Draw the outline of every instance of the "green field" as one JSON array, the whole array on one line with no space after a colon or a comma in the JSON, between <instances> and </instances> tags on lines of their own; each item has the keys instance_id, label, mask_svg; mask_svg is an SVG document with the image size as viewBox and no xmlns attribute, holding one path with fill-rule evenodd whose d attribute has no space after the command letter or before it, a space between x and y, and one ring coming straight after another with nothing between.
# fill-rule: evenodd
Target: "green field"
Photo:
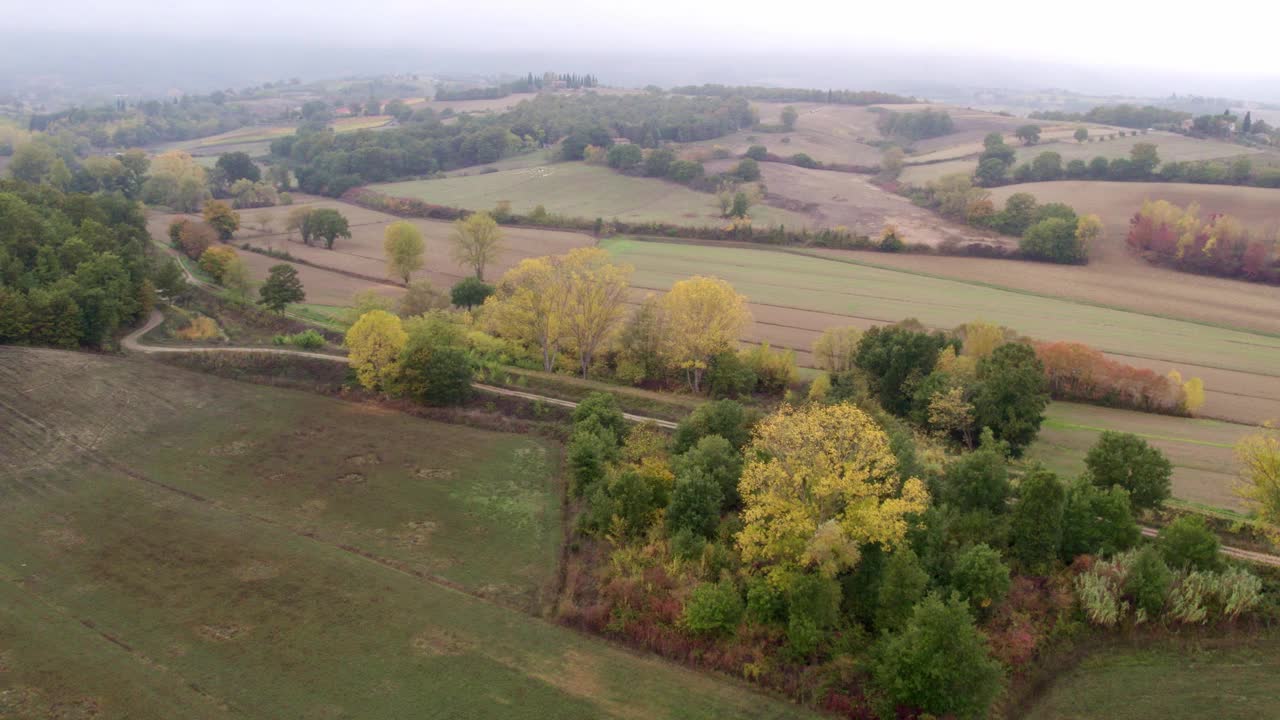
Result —
<instances>
[{"instance_id":1,"label":"green field","mask_svg":"<svg viewBox=\"0 0 1280 720\"><path fill-rule=\"evenodd\" d=\"M1242 510L1244 505L1232 490L1237 482L1234 446L1246 436L1260 431L1256 427L1205 419L1183 418L1054 401L1049 407L1038 438L1027 452L1027 459L1041 462L1065 478L1074 478L1084 471L1084 456L1103 430L1119 430L1136 434L1161 450L1174 466L1173 494L1178 499L1218 508Z\"/></svg>"},{"instance_id":2,"label":"green field","mask_svg":"<svg viewBox=\"0 0 1280 720\"><path fill-rule=\"evenodd\" d=\"M695 225L713 225L722 223L715 195L695 191L676 183L663 180L623 175L605 167L574 163L559 163L449 178L372 185L374 189L389 195L414 198L436 204L473 209L491 209L500 201L510 201L514 212L527 213L541 203L549 212L577 217L648 221ZM760 205L752 208L751 214L756 224L803 226L807 218L797 213Z\"/></svg>"},{"instance_id":3,"label":"green field","mask_svg":"<svg viewBox=\"0 0 1280 720\"><path fill-rule=\"evenodd\" d=\"M932 327L950 328L977 319L998 323L1039 339L1079 341L1108 352L1168 361L1173 368L1182 363L1274 375L1280 337L1200 324L947 279L798 254L763 250L616 239L602 242L618 261L634 265L633 285L662 291L678 280L698 273L722 276L753 303L773 307L784 321L788 312L816 311L849 318L849 322L894 322L913 317Z\"/></svg>"},{"instance_id":4,"label":"green field","mask_svg":"<svg viewBox=\"0 0 1280 720\"><path fill-rule=\"evenodd\" d=\"M227 381L145 361L0 347L0 498L5 516L0 534L0 717L190 718L617 717L801 717L805 713L730 683L623 650L533 617L554 585L561 523L557 447L542 440L429 422L380 408L302 393Z\"/></svg>"},{"instance_id":5,"label":"green field","mask_svg":"<svg viewBox=\"0 0 1280 720\"><path fill-rule=\"evenodd\" d=\"M1112 649L1089 657L1076 668L1058 678L1046 696L1025 717L1029 720L1146 720L1254 720L1280 717L1280 696L1275 679L1280 670L1280 642L1268 636L1241 647L1190 649L1170 646L1151 649Z\"/></svg>"}]
</instances>

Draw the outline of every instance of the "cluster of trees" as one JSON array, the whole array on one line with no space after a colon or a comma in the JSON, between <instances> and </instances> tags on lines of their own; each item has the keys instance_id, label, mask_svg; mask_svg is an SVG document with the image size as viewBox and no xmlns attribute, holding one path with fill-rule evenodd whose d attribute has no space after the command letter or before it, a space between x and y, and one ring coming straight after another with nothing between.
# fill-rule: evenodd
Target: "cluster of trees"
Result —
<instances>
[{"instance_id":1,"label":"cluster of trees","mask_svg":"<svg viewBox=\"0 0 1280 720\"><path fill-rule=\"evenodd\" d=\"M1183 379L1177 370L1163 376L1149 369L1137 368L1105 357L1102 352L1081 343L1063 342L1035 342L1035 351L1045 369L1051 394L1054 399L1082 402L1149 412L1178 415L1194 415L1205 402L1203 381L1199 378Z\"/></svg>"},{"instance_id":2,"label":"cluster of trees","mask_svg":"<svg viewBox=\"0 0 1280 720\"><path fill-rule=\"evenodd\" d=\"M144 251L149 242L144 218L138 205L119 192L94 195L62 192L48 185L38 186L16 181L0 181L0 342L45 345L68 348L81 346L102 347L111 341L117 331L149 310L158 292L169 290L151 279L155 269Z\"/></svg>"},{"instance_id":3,"label":"cluster of trees","mask_svg":"<svg viewBox=\"0 0 1280 720\"><path fill-rule=\"evenodd\" d=\"M1098 106L1085 113L1073 113L1058 111L1044 111L1031 113L1029 118L1057 122L1082 122L1132 128L1142 130L1158 127L1179 128L1182 121L1192 116L1188 113L1151 106L1137 106L1130 104L1121 104L1106 106Z\"/></svg>"},{"instance_id":4,"label":"cluster of trees","mask_svg":"<svg viewBox=\"0 0 1280 720\"><path fill-rule=\"evenodd\" d=\"M933 209L946 217L1021 238L1018 249L1022 257L1055 263L1076 264L1088 263L1089 246L1101 237L1103 230L1101 220L1095 215L1078 216L1073 208L1062 203L1039 204L1033 195L1026 193L1015 193L1008 198L1003 209L997 210L987 190L974 184L966 174L949 175L929 183L925 188L912 190L913 201ZM983 165L998 160L986 160Z\"/></svg>"},{"instance_id":5,"label":"cluster of trees","mask_svg":"<svg viewBox=\"0 0 1280 720\"><path fill-rule=\"evenodd\" d=\"M954 121L946 111L927 109L920 111L906 112L888 111L882 113L876 125L884 136L900 138L909 142L919 140L943 136L955 131Z\"/></svg>"},{"instance_id":6,"label":"cluster of trees","mask_svg":"<svg viewBox=\"0 0 1280 720\"><path fill-rule=\"evenodd\" d=\"M560 73L546 72L536 76L531 71L526 77L494 86L477 88L459 88L441 87L436 89L434 97L435 101L447 101L489 99L498 99L514 94L537 92L544 89L552 89L560 87L571 89L595 88L599 86L598 78L593 74Z\"/></svg>"},{"instance_id":7,"label":"cluster of trees","mask_svg":"<svg viewBox=\"0 0 1280 720\"><path fill-rule=\"evenodd\" d=\"M881 104L906 104L915 102L915 98L875 91L827 90L765 87L759 86L728 86L716 84L705 84L700 86L681 86L670 89L673 94L700 96L725 97L742 97L750 100L774 102L809 102L865 106Z\"/></svg>"},{"instance_id":8,"label":"cluster of trees","mask_svg":"<svg viewBox=\"0 0 1280 720\"><path fill-rule=\"evenodd\" d=\"M612 396L590 396L576 409L567 452L578 541L590 575L570 582L568 620L681 660L699 663L787 690L830 709L893 717L912 712L967 718L986 717L1009 671L1024 666L1054 633L1063 633L1077 609L1106 606L1091 575L1108 562L1125 563L1142 538L1137 518L1169 497L1172 466L1160 452L1132 434L1104 433L1087 455L1085 474L1069 482L1036 465L1017 480L1008 464L1038 427L1046 383L1033 349L994 327L974 323L950 338L906 326L859 333L848 328L825 335L814 352L831 370L803 403L761 418L730 399L703 403L667 438L652 426L629 427ZM1179 521L1166 528L1141 562L1166 567L1168 584L1119 581L1110 601L1120 608L1134 608L1138 597L1155 611L1115 621L1193 623L1238 617L1262 605L1259 581L1239 569L1221 571L1215 536L1195 521ZM926 397L926 423L938 423L939 434L916 434L897 416L912 419ZM963 451L939 464L922 460L933 448L933 437ZM1067 568L1076 597L1065 597L1042 579ZM968 427L976 437L959 438L958 427Z\"/></svg>"},{"instance_id":9,"label":"cluster of trees","mask_svg":"<svg viewBox=\"0 0 1280 720\"><path fill-rule=\"evenodd\" d=\"M65 133L83 139L94 148L126 148L143 146L158 142L183 140L208 136L236 129L252 123L255 119L251 111L241 103L229 102L226 92L216 92L207 96L187 95L170 100L146 100L134 103L119 102L98 107L75 107L55 113L32 115L29 125L30 130L53 134Z\"/></svg>"},{"instance_id":10,"label":"cluster of trees","mask_svg":"<svg viewBox=\"0 0 1280 720\"><path fill-rule=\"evenodd\" d=\"M382 309L372 309L362 314L346 333L344 340L350 364L360 384L369 390L404 396L427 405L456 405L469 399L476 362L465 347L465 328L452 316L443 310L432 310L404 321L397 315Z\"/></svg>"},{"instance_id":11,"label":"cluster of trees","mask_svg":"<svg viewBox=\"0 0 1280 720\"><path fill-rule=\"evenodd\" d=\"M1131 220L1127 241L1130 247L1151 260L1186 271L1266 282L1280 282L1280 239L1273 234L1248 230L1235 216L1214 213L1203 219L1197 204L1180 207L1163 200L1145 202Z\"/></svg>"}]
</instances>

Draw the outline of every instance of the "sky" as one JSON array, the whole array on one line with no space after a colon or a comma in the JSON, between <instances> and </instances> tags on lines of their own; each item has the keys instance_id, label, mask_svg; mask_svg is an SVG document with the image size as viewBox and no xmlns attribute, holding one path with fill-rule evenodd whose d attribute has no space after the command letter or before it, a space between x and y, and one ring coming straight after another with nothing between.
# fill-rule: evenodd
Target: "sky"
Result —
<instances>
[{"instance_id":1,"label":"sky","mask_svg":"<svg viewBox=\"0 0 1280 720\"><path fill-rule=\"evenodd\" d=\"M366 5L345 0L227 0L192 2L188 0L44 0L0 0L11 9L0 14L16 30L149 33L175 35L311 38L328 45L379 47L387 45L476 50L486 47L526 50L544 48L629 51L786 51L881 50L1003 56L1078 64L1263 75L1274 70L1274 21L1280 18L1280 5L1267 2L1230 3L1244 15L1214 16L1206 4L1171 0L1126 0L1102 3L1048 3L1023 0L872 2L853 0L792 0L768 2L716 0L645 0L641 2L601 2L597 0L383 0Z\"/></svg>"}]
</instances>

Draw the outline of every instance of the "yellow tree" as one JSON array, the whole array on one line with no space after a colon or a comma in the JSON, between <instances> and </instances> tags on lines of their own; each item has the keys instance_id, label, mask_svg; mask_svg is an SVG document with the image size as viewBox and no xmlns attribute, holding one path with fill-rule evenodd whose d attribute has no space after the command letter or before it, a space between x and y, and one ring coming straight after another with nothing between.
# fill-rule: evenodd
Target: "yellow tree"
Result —
<instances>
[{"instance_id":1,"label":"yellow tree","mask_svg":"<svg viewBox=\"0 0 1280 720\"><path fill-rule=\"evenodd\" d=\"M702 377L712 357L721 352L732 349L752 318L746 306L746 298L735 291L729 283L718 278L697 276L676 283L660 302L665 324L664 352L674 364L685 370L691 386L695 392L699 392Z\"/></svg>"},{"instance_id":2,"label":"yellow tree","mask_svg":"<svg viewBox=\"0 0 1280 720\"><path fill-rule=\"evenodd\" d=\"M962 351L963 355L977 360L990 356L998 347L1006 342L1005 329L997 325L981 321L969 322L963 326L963 340Z\"/></svg>"},{"instance_id":3,"label":"yellow tree","mask_svg":"<svg viewBox=\"0 0 1280 720\"><path fill-rule=\"evenodd\" d=\"M830 577L858 564L862 544L877 543L889 550L902 541L908 529L908 516L925 510L929 498L923 482L915 478L900 481L897 462L885 433L865 412L850 404L796 408L786 406L759 424L745 454L749 459L738 485L743 499L743 528L737 538L744 562L763 566L773 573L813 568Z\"/></svg>"},{"instance_id":4,"label":"yellow tree","mask_svg":"<svg viewBox=\"0 0 1280 720\"><path fill-rule=\"evenodd\" d=\"M1085 253L1103 237L1104 227L1101 220L1095 213L1079 217L1076 230L1076 237Z\"/></svg>"},{"instance_id":5,"label":"yellow tree","mask_svg":"<svg viewBox=\"0 0 1280 720\"><path fill-rule=\"evenodd\" d=\"M485 266L494 259L501 250L503 234L495 220L487 212L476 212L464 219L457 220L454 225L452 255L453 259L459 264L474 269L476 279L483 280Z\"/></svg>"},{"instance_id":6,"label":"yellow tree","mask_svg":"<svg viewBox=\"0 0 1280 720\"><path fill-rule=\"evenodd\" d=\"M852 368L858 344L862 336L862 331L856 327L827 328L813 344L812 351L819 367L832 373L841 373Z\"/></svg>"},{"instance_id":7,"label":"yellow tree","mask_svg":"<svg viewBox=\"0 0 1280 720\"><path fill-rule=\"evenodd\" d=\"M405 283L409 283L412 273L423 266L424 241L420 230L409 221L396 221L387 226L384 232L384 251L387 257L388 273L394 276L402 278Z\"/></svg>"},{"instance_id":8,"label":"yellow tree","mask_svg":"<svg viewBox=\"0 0 1280 720\"><path fill-rule=\"evenodd\" d=\"M1269 429L1262 433L1244 438L1236 447L1236 454L1240 467L1241 482L1236 492L1249 503L1262 521L1268 524L1269 533L1275 540L1280 541L1280 435Z\"/></svg>"},{"instance_id":9,"label":"yellow tree","mask_svg":"<svg viewBox=\"0 0 1280 720\"><path fill-rule=\"evenodd\" d=\"M564 275L560 268L562 258L552 257L526 258L505 274L482 307L485 320L493 331L501 335L538 348L542 356L544 370L553 371L565 333L565 322L568 297L563 280Z\"/></svg>"},{"instance_id":10,"label":"yellow tree","mask_svg":"<svg viewBox=\"0 0 1280 720\"><path fill-rule=\"evenodd\" d=\"M623 318L631 266L612 265L608 252L599 248L577 248L568 253L558 267L562 277L560 283L566 293L563 331L570 348L577 352L583 377L587 377L591 363L597 351L609 341L617 330Z\"/></svg>"},{"instance_id":11,"label":"yellow tree","mask_svg":"<svg viewBox=\"0 0 1280 720\"><path fill-rule=\"evenodd\" d=\"M354 369L361 384L368 389L378 389L394 379L398 371L398 359L407 341L407 335L402 326L400 318L384 310L373 310L362 315L346 333L344 344L347 348L349 364Z\"/></svg>"}]
</instances>

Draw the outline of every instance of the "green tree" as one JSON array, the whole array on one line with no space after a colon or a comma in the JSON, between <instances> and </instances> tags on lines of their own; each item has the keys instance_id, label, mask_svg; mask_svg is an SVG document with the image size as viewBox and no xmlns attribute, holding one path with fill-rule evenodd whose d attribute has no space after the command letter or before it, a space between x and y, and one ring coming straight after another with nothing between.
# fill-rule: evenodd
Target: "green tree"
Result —
<instances>
[{"instance_id":1,"label":"green tree","mask_svg":"<svg viewBox=\"0 0 1280 720\"><path fill-rule=\"evenodd\" d=\"M977 366L978 383L972 401L977 426L991 429L996 439L1007 444L1012 455L1016 457L1036 438L1043 419L1043 413L1049 402L1048 386L1043 365L1029 344L1018 342L1011 342L1000 346L988 357L981 359Z\"/></svg>"},{"instance_id":2,"label":"green tree","mask_svg":"<svg viewBox=\"0 0 1280 720\"><path fill-rule=\"evenodd\" d=\"M396 221L387 226L384 232L384 252L387 258L388 272L403 279L406 284L410 281L412 274L423 266L423 255L425 246L421 232L416 226L407 221Z\"/></svg>"},{"instance_id":3,"label":"green tree","mask_svg":"<svg viewBox=\"0 0 1280 720\"><path fill-rule=\"evenodd\" d=\"M677 457L674 463L677 477L696 474L709 478L720 488L720 496L723 507L734 508L740 504L738 485L742 470L743 459L740 451L724 438L714 434L701 437L695 445ZM717 506L717 515L721 508Z\"/></svg>"},{"instance_id":4,"label":"green tree","mask_svg":"<svg viewBox=\"0 0 1280 720\"><path fill-rule=\"evenodd\" d=\"M940 333L928 333L903 325L871 328L860 339L854 362L867 376L869 386L886 411L902 416L909 412L915 384L931 373L942 349L949 341Z\"/></svg>"},{"instance_id":5,"label":"green tree","mask_svg":"<svg viewBox=\"0 0 1280 720\"><path fill-rule=\"evenodd\" d=\"M725 581L717 583L704 583L694 588L685 606L680 624L691 633L713 635L731 633L741 620L745 608L741 594L732 582Z\"/></svg>"},{"instance_id":6,"label":"green tree","mask_svg":"<svg viewBox=\"0 0 1280 720\"><path fill-rule=\"evenodd\" d=\"M950 584L980 617L986 615L991 607L1000 603L1008 592L1011 583L1009 569L1002 559L1000 553L985 543L980 543L962 550L956 557L950 576Z\"/></svg>"},{"instance_id":7,"label":"green tree","mask_svg":"<svg viewBox=\"0 0 1280 720\"><path fill-rule=\"evenodd\" d=\"M891 554L886 562L880 582L875 619L875 627L881 631L896 631L902 628L910 618L914 607L925 595L929 582L929 578L915 553L909 548L903 547Z\"/></svg>"},{"instance_id":8,"label":"green tree","mask_svg":"<svg viewBox=\"0 0 1280 720\"><path fill-rule=\"evenodd\" d=\"M261 171L247 153L239 151L221 154L216 162L215 167L221 174L224 183L228 186L240 179L246 179L255 183L261 180Z\"/></svg>"},{"instance_id":9,"label":"green tree","mask_svg":"<svg viewBox=\"0 0 1280 720\"><path fill-rule=\"evenodd\" d=\"M1027 571L1040 573L1048 570L1058 554L1062 541L1063 524L1066 499L1065 489L1055 474L1040 467L1032 469L1019 485L1019 500L1014 509L1011 528L1011 542L1013 555Z\"/></svg>"},{"instance_id":10,"label":"green tree","mask_svg":"<svg viewBox=\"0 0 1280 720\"><path fill-rule=\"evenodd\" d=\"M1035 197L1027 193L1014 193L1006 200L1005 207L997 216L993 222L993 226L1002 233L1018 236L1022 235L1035 220L1035 215L1037 204Z\"/></svg>"},{"instance_id":11,"label":"green tree","mask_svg":"<svg viewBox=\"0 0 1280 720\"><path fill-rule=\"evenodd\" d=\"M734 194L732 205L729 212L730 217L743 218L748 216L751 203L749 198L746 193L740 191Z\"/></svg>"},{"instance_id":12,"label":"green tree","mask_svg":"<svg viewBox=\"0 0 1280 720\"><path fill-rule=\"evenodd\" d=\"M995 514L1002 514L1007 511L1007 504L1011 491L1008 475L1006 457L1007 447L995 440L993 433L989 429L984 432L978 449L962 455L948 465L944 474L940 495L943 501L963 511L982 510Z\"/></svg>"},{"instance_id":13,"label":"green tree","mask_svg":"<svg viewBox=\"0 0 1280 720\"><path fill-rule=\"evenodd\" d=\"M780 116L780 120L784 128L788 131L793 130L798 119L798 113L794 107L788 105L782 109Z\"/></svg>"},{"instance_id":14,"label":"green tree","mask_svg":"<svg viewBox=\"0 0 1280 720\"><path fill-rule=\"evenodd\" d=\"M456 307L465 308L469 310L483 304L486 298L493 294L495 288L474 277L468 277L453 286L450 295L451 302Z\"/></svg>"},{"instance_id":15,"label":"green tree","mask_svg":"<svg viewBox=\"0 0 1280 720\"><path fill-rule=\"evenodd\" d=\"M1051 181L1060 179L1063 173L1062 158L1058 152L1047 151L1038 154L1032 162L1033 171L1037 180L1044 181Z\"/></svg>"},{"instance_id":16,"label":"green tree","mask_svg":"<svg viewBox=\"0 0 1280 720\"><path fill-rule=\"evenodd\" d=\"M1094 484L1104 489L1116 486L1122 487L1128 492L1134 509L1138 511L1157 508L1170 496L1172 465L1160 450L1151 446L1143 439L1133 434L1105 430L1086 455L1085 462L1089 479Z\"/></svg>"},{"instance_id":17,"label":"green tree","mask_svg":"<svg viewBox=\"0 0 1280 720\"><path fill-rule=\"evenodd\" d=\"M1174 569L1187 570L1213 571L1221 567L1220 542L1217 535L1209 528L1204 518L1198 515L1186 515L1176 519L1159 531L1157 545L1166 563Z\"/></svg>"},{"instance_id":18,"label":"green tree","mask_svg":"<svg viewBox=\"0 0 1280 720\"><path fill-rule=\"evenodd\" d=\"M339 237L348 239L352 237L347 218L336 210L328 208L314 209L305 215L302 224L301 232L305 242L310 243L310 238L324 239L326 249L332 249L335 240Z\"/></svg>"},{"instance_id":19,"label":"green tree","mask_svg":"<svg viewBox=\"0 0 1280 720\"><path fill-rule=\"evenodd\" d=\"M1152 546L1146 546L1137 553L1124 584L1124 592L1133 600L1135 607L1143 611L1152 619L1158 618L1164 607L1174 576L1163 559L1159 550Z\"/></svg>"},{"instance_id":20,"label":"green tree","mask_svg":"<svg viewBox=\"0 0 1280 720\"><path fill-rule=\"evenodd\" d=\"M1026 124L1018 128L1015 132L1016 137L1023 141L1025 145L1033 145L1040 141L1041 130L1040 126L1033 124Z\"/></svg>"},{"instance_id":21,"label":"green tree","mask_svg":"<svg viewBox=\"0 0 1280 720\"><path fill-rule=\"evenodd\" d=\"M305 293L301 281L298 277L297 270L292 265L284 264L278 264L269 268L267 280L259 287L260 303L278 313L282 313L289 304L302 302L305 298Z\"/></svg>"},{"instance_id":22,"label":"green tree","mask_svg":"<svg viewBox=\"0 0 1280 720\"><path fill-rule=\"evenodd\" d=\"M1078 143L1082 143L1088 140L1089 136L1089 132L1087 128L1083 127L1078 127L1075 131L1073 135Z\"/></svg>"},{"instance_id":23,"label":"green tree","mask_svg":"<svg viewBox=\"0 0 1280 720\"><path fill-rule=\"evenodd\" d=\"M606 161L608 166L622 171L626 171L640 166L643 161L643 154L641 148L637 145L629 143L613 145L608 151Z\"/></svg>"},{"instance_id":24,"label":"green tree","mask_svg":"<svg viewBox=\"0 0 1280 720\"><path fill-rule=\"evenodd\" d=\"M753 145L748 148L745 154L746 157L757 161L758 162L767 159L768 151L764 145Z\"/></svg>"},{"instance_id":25,"label":"green tree","mask_svg":"<svg viewBox=\"0 0 1280 720\"><path fill-rule=\"evenodd\" d=\"M749 157L741 160L734 171L734 175L746 182L753 182L760 179L761 173L759 165L757 161Z\"/></svg>"},{"instance_id":26,"label":"green tree","mask_svg":"<svg viewBox=\"0 0 1280 720\"><path fill-rule=\"evenodd\" d=\"M1130 152L1131 167L1136 177L1147 177L1153 174L1160 161L1156 144L1150 143L1135 143Z\"/></svg>"},{"instance_id":27,"label":"green tree","mask_svg":"<svg viewBox=\"0 0 1280 720\"><path fill-rule=\"evenodd\" d=\"M899 633L888 635L877 647L872 667L874 683L892 705L906 705L939 716L950 714L963 720L984 718L1001 689L1003 674L999 663L990 657L985 636L977 629L965 603L957 599L945 601L932 594L916 606L905 628Z\"/></svg>"},{"instance_id":28,"label":"green tree","mask_svg":"<svg viewBox=\"0 0 1280 720\"><path fill-rule=\"evenodd\" d=\"M602 427L608 430L617 441L624 439L627 433L627 422L613 394L605 392L591 392L583 399L574 410L572 417L575 426L595 420Z\"/></svg>"},{"instance_id":29,"label":"green tree","mask_svg":"<svg viewBox=\"0 0 1280 720\"><path fill-rule=\"evenodd\" d=\"M1002 184L1006 179L1009 165L996 158L989 158L980 161L974 177L980 185L987 187L993 187Z\"/></svg>"},{"instance_id":30,"label":"green tree","mask_svg":"<svg viewBox=\"0 0 1280 720\"><path fill-rule=\"evenodd\" d=\"M1019 243L1019 248L1023 256L1031 259L1066 264L1079 264L1087 261L1087 246L1077 236L1078 220L1070 220L1054 217L1036 223L1028 227Z\"/></svg>"},{"instance_id":31,"label":"green tree","mask_svg":"<svg viewBox=\"0 0 1280 720\"><path fill-rule=\"evenodd\" d=\"M1128 492L1119 486L1101 490L1081 477L1068 488L1064 508L1061 558L1065 563L1082 554L1109 556L1136 546L1141 534L1139 526L1133 515Z\"/></svg>"},{"instance_id":32,"label":"green tree","mask_svg":"<svg viewBox=\"0 0 1280 720\"><path fill-rule=\"evenodd\" d=\"M698 468L690 468L681 471L677 476L666 516L668 533L673 536L683 531L708 540L714 536L719 523L723 494L717 479Z\"/></svg>"},{"instance_id":33,"label":"green tree","mask_svg":"<svg viewBox=\"0 0 1280 720\"><path fill-rule=\"evenodd\" d=\"M405 347L400 357L398 375L395 381L398 390L423 404L440 406L464 404L471 395L472 363L465 351L452 347L430 344L426 342L415 342L411 340Z\"/></svg>"},{"instance_id":34,"label":"green tree","mask_svg":"<svg viewBox=\"0 0 1280 720\"><path fill-rule=\"evenodd\" d=\"M742 405L735 401L726 399L701 404L688 416L680 422L674 434L673 445L674 453L683 454L705 437L715 435L727 440L734 448L741 449L748 442L753 419Z\"/></svg>"}]
</instances>

